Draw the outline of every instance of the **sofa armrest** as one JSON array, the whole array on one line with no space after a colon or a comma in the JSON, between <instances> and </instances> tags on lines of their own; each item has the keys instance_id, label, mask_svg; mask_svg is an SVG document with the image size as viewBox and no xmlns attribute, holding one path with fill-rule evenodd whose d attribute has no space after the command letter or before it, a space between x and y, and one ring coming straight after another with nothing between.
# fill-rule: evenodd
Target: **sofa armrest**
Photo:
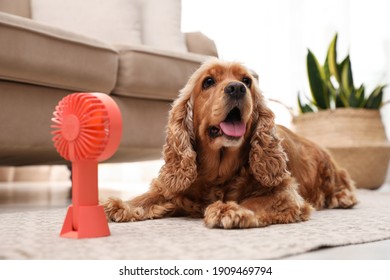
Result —
<instances>
[{"instance_id":1,"label":"sofa armrest","mask_svg":"<svg viewBox=\"0 0 390 280\"><path fill-rule=\"evenodd\" d=\"M187 32L189 33L185 33L187 48L189 52L194 53L210 56L218 57L218 54L215 42L202 33L200 32Z\"/></svg>"},{"instance_id":2,"label":"sofa armrest","mask_svg":"<svg viewBox=\"0 0 390 280\"><path fill-rule=\"evenodd\" d=\"M19 82L41 85L70 90L95 91L109 92L115 87L118 65L118 52L108 44L88 37L56 28L22 17L0 12L0 66L0 79Z\"/></svg>"}]
</instances>

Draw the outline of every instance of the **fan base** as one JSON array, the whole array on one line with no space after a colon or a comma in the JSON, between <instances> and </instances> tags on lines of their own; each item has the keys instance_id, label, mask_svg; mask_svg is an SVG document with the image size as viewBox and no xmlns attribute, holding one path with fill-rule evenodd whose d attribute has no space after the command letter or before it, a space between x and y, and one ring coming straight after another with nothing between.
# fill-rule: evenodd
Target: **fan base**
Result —
<instances>
[{"instance_id":1,"label":"fan base","mask_svg":"<svg viewBox=\"0 0 390 280\"><path fill-rule=\"evenodd\" d=\"M67 213L60 235L61 237L77 239L84 238L102 237L110 235L107 219L105 214L103 206L98 205L96 206L78 206L78 228L76 231L73 226L74 223L73 218L73 207L72 205L68 207Z\"/></svg>"}]
</instances>

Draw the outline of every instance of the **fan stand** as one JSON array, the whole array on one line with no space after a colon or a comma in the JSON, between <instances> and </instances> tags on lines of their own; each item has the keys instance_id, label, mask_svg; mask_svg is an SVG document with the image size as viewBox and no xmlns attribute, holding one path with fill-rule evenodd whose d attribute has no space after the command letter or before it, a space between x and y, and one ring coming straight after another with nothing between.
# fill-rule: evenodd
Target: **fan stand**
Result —
<instances>
[{"instance_id":1,"label":"fan stand","mask_svg":"<svg viewBox=\"0 0 390 280\"><path fill-rule=\"evenodd\" d=\"M80 160L82 161L72 162L72 180L73 184L72 191L72 199L73 203L68 209L60 235L61 237L72 238L88 238L109 236L110 232L103 206L98 205L98 179L98 162L95 160Z\"/></svg>"}]
</instances>

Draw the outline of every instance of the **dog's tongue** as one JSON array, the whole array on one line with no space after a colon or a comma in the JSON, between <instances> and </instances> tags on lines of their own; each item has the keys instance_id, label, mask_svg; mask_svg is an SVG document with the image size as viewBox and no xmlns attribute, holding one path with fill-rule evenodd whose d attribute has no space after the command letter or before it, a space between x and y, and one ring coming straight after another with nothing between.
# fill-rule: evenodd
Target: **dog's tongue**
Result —
<instances>
[{"instance_id":1,"label":"dog's tongue","mask_svg":"<svg viewBox=\"0 0 390 280\"><path fill-rule=\"evenodd\" d=\"M220 125L220 127L225 135L235 137L240 137L244 135L246 131L246 127L245 123L241 122L221 122Z\"/></svg>"}]
</instances>

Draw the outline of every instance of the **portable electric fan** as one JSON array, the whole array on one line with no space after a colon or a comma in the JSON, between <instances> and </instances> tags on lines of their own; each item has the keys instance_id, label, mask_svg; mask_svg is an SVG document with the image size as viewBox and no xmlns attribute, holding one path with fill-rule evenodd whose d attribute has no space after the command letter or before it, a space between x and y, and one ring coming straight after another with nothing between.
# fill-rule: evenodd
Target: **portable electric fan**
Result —
<instances>
[{"instance_id":1,"label":"portable electric fan","mask_svg":"<svg viewBox=\"0 0 390 280\"><path fill-rule=\"evenodd\" d=\"M118 106L111 97L102 93L74 93L63 98L56 107L52 117L53 138L54 146L62 157L72 162L72 204L68 209L61 233L61 237L80 238L97 237L110 235L108 225L103 206L98 205L98 162L105 160L112 156L118 147L122 133L122 120Z\"/></svg>"}]
</instances>

